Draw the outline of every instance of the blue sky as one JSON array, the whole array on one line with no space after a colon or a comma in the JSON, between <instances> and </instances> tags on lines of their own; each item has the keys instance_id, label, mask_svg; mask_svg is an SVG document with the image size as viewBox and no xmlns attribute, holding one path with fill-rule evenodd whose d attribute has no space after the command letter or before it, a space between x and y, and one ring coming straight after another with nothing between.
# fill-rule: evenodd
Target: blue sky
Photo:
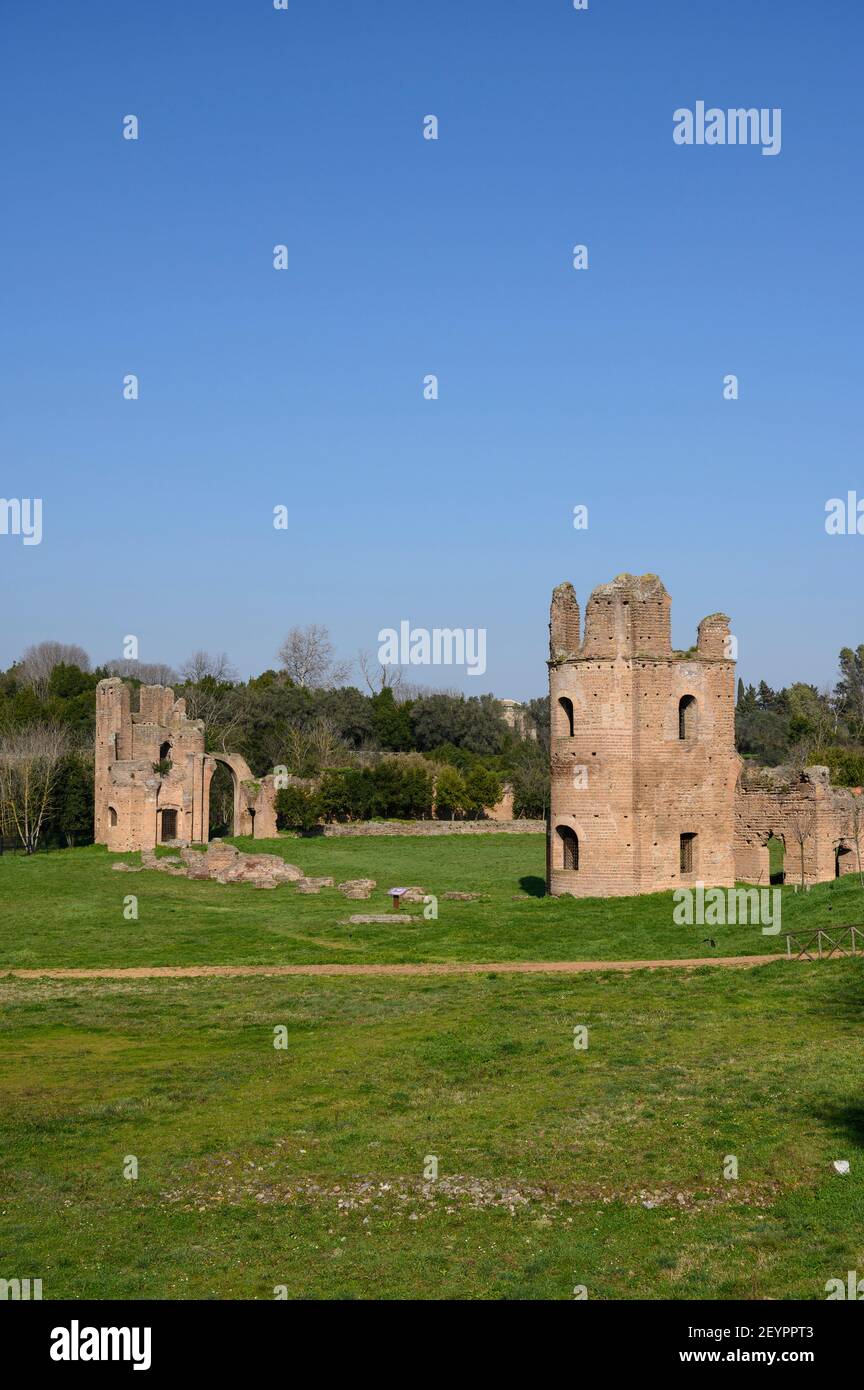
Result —
<instances>
[{"instance_id":1,"label":"blue sky","mask_svg":"<svg viewBox=\"0 0 864 1390\"><path fill-rule=\"evenodd\" d=\"M322 622L348 657L400 624L487 629L487 675L413 670L414 679L522 699L544 691L549 592L569 578L581 598L622 570L659 572L672 595L675 645L690 645L700 616L721 608L732 616L744 679L830 681L840 646L864 641L860 597L864 536L826 536L825 501L864 488L861 443L861 6L853 0L592 0L584 13L565 0L291 0L285 13L267 1L16 3L3 10L0 98L6 214L1 223L0 495L43 498L43 543L0 535L0 667L42 638L81 642L96 660L120 656L123 636L138 635L142 660L178 663L196 647L227 651L244 675L267 668L291 625ZM696 104L782 108L782 152L772 159L749 147L677 147L672 112ZM139 375L140 400L122 400L124 374ZM588 244L590 269L572 269L573 244ZM123 116L140 117L138 142L121 139ZM572 529L573 505L589 506L588 531ZM740 399L723 400L725 374L739 375ZM274 244L289 246L288 270L272 269ZM425 115L439 117L439 140L421 138ZM439 376L439 400L422 399L426 374ZM288 530L272 528L275 505L288 505Z\"/></svg>"}]
</instances>

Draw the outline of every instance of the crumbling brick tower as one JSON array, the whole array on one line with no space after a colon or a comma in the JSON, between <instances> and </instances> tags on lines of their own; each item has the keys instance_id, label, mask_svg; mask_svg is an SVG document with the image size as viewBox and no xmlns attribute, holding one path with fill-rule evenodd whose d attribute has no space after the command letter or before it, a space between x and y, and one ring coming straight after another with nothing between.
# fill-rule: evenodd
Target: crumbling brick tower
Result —
<instances>
[{"instance_id":1,"label":"crumbling brick tower","mask_svg":"<svg viewBox=\"0 0 864 1390\"><path fill-rule=\"evenodd\" d=\"M209 782L205 785L205 738L203 721L187 719L184 700L176 700L170 687L141 686L139 710L131 712L131 689L118 677L99 681L96 694L95 799L95 841L113 850L128 850L150 847L162 841L208 840Z\"/></svg>"},{"instance_id":2,"label":"crumbling brick tower","mask_svg":"<svg viewBox=\"0 0 864 1390\"><path fill-rule=\"evenodd\" d=\"M682 653L671 650L670 597L658 576L624 574L594 590L588 603L581 642L578 599L571 584L558 586L552 597L550 633L551 807L547 851L547 884L550 894L599 897L648 893L701 882L714 886L734 886L733 850L735 791L740 763L734 744L735 670L727 616L718 613L701 620L696 648Z\"/></svg>"}]
</instances>

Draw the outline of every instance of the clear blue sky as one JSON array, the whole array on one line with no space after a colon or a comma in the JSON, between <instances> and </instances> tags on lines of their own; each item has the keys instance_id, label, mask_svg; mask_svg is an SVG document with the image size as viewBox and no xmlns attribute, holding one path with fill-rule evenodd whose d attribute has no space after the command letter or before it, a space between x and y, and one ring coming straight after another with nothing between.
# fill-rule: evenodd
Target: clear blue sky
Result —
<instances>
[{"instance_id":1,"label":"clear blue sky","mask_svg":"<svg viewBox=\"0 0 864 1390\"><path fill-rule=\"evenodd\" d=\"M414 678L522 699L544 691L549 591L569 578L581 597L622 570L659 572L673 596L673 641L689 646L700 616L720 608L732 615L744 679L828 681L841 645L863 642L864 537L825 535L825 500L864 487L861 416L862 230L860 70L864 22L860 0L592 0L586 13L561 0L293 0L283 13L266 0L7 2L0 37L5 217L0 224L2 496L44 498L43 544L0 535L0 666L41 638L81 642L96 660L119 656L123 635L138 634L142 660L178 663L195 647L226 650L244 675L267 668L289 626L320 621L347 656L405 618L415 625L487 628L489 669L483 679L417 670ZM782 154L768 159L756 148L675 146L672 112L696 104L782 108ZM571 269L573 244L589 245L590 270ZM141 118L138 143L120 138L125 114ZM124 402L120 383L138 373L141 399ZM740 376L740 400L723 400L724 374ZM272 269L274 244L289 245L289 270ZM438 142L421 138L425 114L440 119ZM575 504L589 505L589 530L572 529ZM440 377L439 400L422 399L425 374ZM288 504L288 531L273 530L272 507Z\"/></svg>"}]
</instances>

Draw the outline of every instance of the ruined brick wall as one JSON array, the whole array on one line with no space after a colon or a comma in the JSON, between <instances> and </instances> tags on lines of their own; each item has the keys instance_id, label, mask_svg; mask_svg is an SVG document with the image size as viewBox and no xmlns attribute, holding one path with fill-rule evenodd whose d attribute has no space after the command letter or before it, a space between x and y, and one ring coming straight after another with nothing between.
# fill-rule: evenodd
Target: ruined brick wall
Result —
<instances>
[{"instance_id":1,"label":"ruined brick wall","mask_svg":"<svg viewBox=\"0 0 864 1390\"><path fill-rule=\"evenodd\" d=\"M141 686L137 712L131 709L131 690L119 677L100 681L96 694L95 785L95 842L117 851L144 849L173 838L184 843L207 841L209 833L209 792L218 758L230 765L234 782L235 833L266 839L276 834L275 793L272 776L255 780L244 760L237 755L206 755L204 721L187 719L185 704L168 686ZM171 763L169 771L156 771L156 765Z\"/></svg>"},{"instance_id":2,"label":"ruined brick wall","mask_svg":"<svg viewBox=\"0 0 864 1390\"><path fill-rule=\"evenodd\" d=\"M501 796L498 802L493 806L486 808L485 813L487 818L494 821L509 821L514 819L514 792L511 784L505 783L502 788Z\"/></svg>"},{"instance_id":3,"label":"ruined brick wall","mask_svg":"<svg viewBox=\"0 0 864 1390\"><path fill-rule=\"evenodd\" d=\"M735 789L740 763L734 747L734 661L727 655L729 628L726 616L718 613L700 623L696 648L684 654L671 650L670 598L658 577L623 575L591 593L581 640L579 607L572 585L561 585L553 595L550 626L551 810L549 830L547 879L550 893L589 896L633 895L701 882L728 887L734 883L733 833ZM691 836L691 871L681 872L681 835ZM682 700L688 701L683 738L679 737ZM579 867L567 867L575 852Z\"/></svg>"},{"instance_id":4,"label":"ruined brick wall","mask_svg":"<svg viewBox=\"0 0 864 1390\"><path fill-rule=\"evenodd\" d=\"M864 855L864 826L857 832L856 821L864 819L864 807L850 791L831 786L827 767L813 767L798 771L788 768L744 769L736 797L735 816L735 867L738 880L767 884L770 877L768 840L775 838L784 846L783 870L787 882L798 883L803 875L804 883L822 882L858 869L858 844ZM862 809L855 818L856 803Z\"/></svg>"}]
</instances>

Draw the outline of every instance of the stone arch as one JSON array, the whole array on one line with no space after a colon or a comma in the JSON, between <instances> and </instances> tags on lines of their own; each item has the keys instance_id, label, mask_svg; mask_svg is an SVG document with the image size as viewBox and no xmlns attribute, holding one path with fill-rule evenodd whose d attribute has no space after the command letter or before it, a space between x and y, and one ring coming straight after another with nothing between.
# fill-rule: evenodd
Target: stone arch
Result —
<instances>
[{"instance_id":1,"label":"stone arch","mask_svg":"<svg viewBox=\"0 0 864 1390\"><path fill-rule=\"evenodd\" d=\"M255 778L245 759L240 754L232 753L210 752L204 758L202 798L203 808L202 818L205 835L209 824L209 809L210 787L217 763L225 764L231 773L234 787L234 815L233 834L259 838L271 838L276 835L275 792L273 777Z\"/></svg>"},{"instance_id":2,"label":"stone arch","mask_svg":"<svg viewBox=\"0 0 864 1390\"><path fill-rule=\"evenodd\" d=\"M216 759L209 787L207 834L208 838L231 836L241 832L239 821L235 832L235 822L237 806L237 778L235 772L220 759Z\"/></svg>"},{"instance_id":3,"label":"stone arch","mask_svg":"<svg viewBox=\"0 0 864 1390\"><path fill-rule=\"evenodd\" d=\"M760 845L766 857L766 877L769 883L776 885L784 884L786 878L785 861L788 852L784 833L771 829L760 837Z\"/></svg>"},{"instance_id":4,"label":"stone arch","mask_svg":"<svg viewBox=\"0 0 864 1390\"><path fill-rule=\"evenodd\" d=\"M111 828L116 827L118 823L118 814L116 808L112 805L108 805L109 825Z\"/></svg>"},{"instance_id":5,"label":"stone arch","mask_svg":"<svg viewBox=\"0 0 864 1390\"><path fill-rule=\"evenodd\" d=\"M209 830L209 813L210 787L217 763L226 766L231 774L233 783L233 835L252 835L254 831L253 819L249 816L247 799L243 793L243 784L252 785L255 780L247 763L241 755L215 752L209 752L204 763L211 764L205 771L205 799L206 810L203 820L206 834Z\"/></svg>"}]
</instances>

